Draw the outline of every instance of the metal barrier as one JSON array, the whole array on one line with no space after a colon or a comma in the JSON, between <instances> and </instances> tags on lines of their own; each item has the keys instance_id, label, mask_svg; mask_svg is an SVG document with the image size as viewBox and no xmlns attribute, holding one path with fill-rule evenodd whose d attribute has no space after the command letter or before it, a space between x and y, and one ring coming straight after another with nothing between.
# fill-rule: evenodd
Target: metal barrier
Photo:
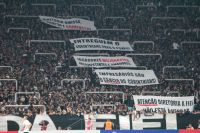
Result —
<instances>
[{"instance_id":1,"label":"metal barrier","mask_svg":"<svg viewBox=\"0 0 200 133\"><path fill-rule=\"evenodd\" d=\"M165 69L171 69L175 68L180 69L180 68L185 69L187 69L183 66L164 66L163 68L163 72L161 73L165 74Z\"/></svg>"},{"instance_id":2,"label":"metal barrier","mask_svg":"<svg viewBox=\"0 0 200 133\"><path fill-rule=\"evenodd\" d=\"M0 66L0 68L10 68L11 73L13 71L13 67L11 66Z\"/></svg>"},{"instance_id":3,"label":"metal barrier","mask_svg":"<svg viewBox=\"0 0 200 133\"><path fill-rule=\"evenodd\" d=\"M32 6L53 6L54 8L55 13L56 11L56 4L52 4L44 3L31 3ZM22 9L25 5L26 4L21 4L20 8L21 7Z\"/></svg>"},{"instance_id":4,"label":"metal barrier","mask_svg":"<svg viewBox=\"0 0 200 133\"><path fill-rule=\"evenodd\" d=\"M3 7L6 8L6 4L4 2L0 2L0 6L1 5L5 6Z\"/></svg>"},{"instance_id":5,"label":"metal barrier","mask_svg":"<svg viewBox=\"0 0 200 133\"><path fill-rule=\"evenodd\" d=\"M57 54L55 53L35 53L33 59L34 57L34 61L36 59L36 55L54 55L57 59Z\"/></svg>"},{"instance_id":6,"label":"metal barrier","mask_svg":"<svg viewBox=\"0 0 200 133\"><path fill-rule=\"evenodd\" d=\"M15 95L15 103L17 103L18 96L16 95L23 94L38 94L39 100L40 98L40 93L38 92L16 92Z\"/></svg>"},{"instance_id":7,"label":"metal barrier","mask_svg":"<svg viewBox=\"0 0 200 133\"><path fill-rule=\"evenodd\" d=\"M36 42L42 43L40 42L45 43L43 42L52 43L63 43L64 45L65 46L66 46L66 42L63 40L29 40L28 43L29 48L31 45L31 43Z\"/></svg>"},{"instance_id":8,"label":"metal barrier","mask_svg":"<svg viewBox=\"0 0 200 133\"><path fill-rule=\"evenodd\" d=\"M126 54L124 55L128 57L129 56L159 56L160 58L158 59L162 59L162 55L158 53L153 54L155 53L133 53L131 54Z\"/></svg>"},{"instance_id":9,"label":"metal barrier","mask_svg":"<svg viewBox=\"0 0 200 133\"><path fill-rule=\"evenodd\" d=\"M148 44L146 43L150 44L148 43L152 44L152 48L154 49L155 45L154 41L135 41L134 40L133 45L138 44Z\"/></svg>"},{"instance_id":10,"label":"metal barrier","mask_svg":"<svg viewBox=\"0 0 200 133\"><path fill-rule=\"evenodd\" d=\"M111 55L108 53L74 53L74 55L81 56L105 56L109 57Z\"/></svg>"},{"instance_id":11,"label":"metal barrier","mask_svg":"<svg viewBox=\"0 0 200 133\"><path fill-rule=\"evenodd\" d=\"M172 29L169 31L182 32L184 33L184 36L186 34L186 30L184 29ZM165 29L164 32L165 36L166 34L168 30L169 29Z\"/></svg>"},{"instance_id":12,"label":"metal barrier","mask_svg":"<svg viewBox=\"0 0 200 133\"><path fill-rule=\"evenodd\" d=\"M70 12L72 12L72 8L75 7L100 7L104 10L105 10L104 5L98 5L84 4L71 4L70 7Z\"/></svg>"},{"instance_id":13,"label":"metal barrier","mask_svg":"<svg viewBox=\"0 0 200 133\"><path fill-rule=\"evenodd\" d=\"M124 92L120 91L111 91L103 92L97 91L99 92L92 92L89 91L85 92L85 97L87 97L87 94L122 94L122 98L124 103L125 98L124 94L125 96Z\"/></svg>"},{"instance_id":14,"label":"metal barrier","mask_svg":"<svg viewBox=\"0 0 200 133\"><path fill-rule=\"evenodd\" d=\"M98 36L99 32L100 31L130 31L130 32L132 36L132 29L97 29L96 31Z\"/></svg>"},{"instance_id":15,"label":"metal barrier","mask_svg":"<svg viewBox=\"0 0 200 133\"><path fill-rule=\"evenodd\" d=\"M31 16L27 15L5 15L4 18L38 18L38 16L33 16L29 15Z\"/></svg>"},{"instance_id":16,"label":"metal barrier","mask_svg":"<svg viewBox=\"0 0 200 133\"><path fill-rule=\"evenodd\" d=\"M191 81L192 83L192 87L193 85L193 88L195 83L193 79L164 79L167 81Z\"/></svg>"},{"instance_id":17,"label":"metal barrier","mask_svg":"<svg viewBox=\"0 0 200 133\"><path fill-rule=\"evenodd\" d=\"M29 107L31 105L6 105L4 106L8 108L11 107L9 108L16 107L14 108L19 107ZM44 105L33 105L33 107L43 107L44 109L44 113L46 113L46 106Z\"/></svg>"},{"instance_id":18,"label":"metal barrier","mask_svg":"<svg viewBox=\"0 0 200 133\"><path fill-rule=\"evenodd\" d=\"M30 28L23 28L11 27L12 28L8 28L7 33L11 32L9 31L12 30L28 30L29 36L30 34Z\"/></svg>"},{"instance_id":19,"label":"metal barrier","mask_svg":"<svg viewBox=\"0 0 200 133\"><path fill-rule=\"evenodd\" d=\"M142 91L142 93L140 94L145 95L146 94L156 96L157 93L159 96L163 94L162 93L161 91ZM166 93L171 94L178 94L176 95L180 96L180 92L178 91L169 91Z\"/></svg>"},{"instance_id":20,"label":"metal barrier","mask_svg":"<svg viewBox=\"0 0 200 133\"><path fill-rule=\"evenodd\" d=\"M193 6L179 5L172 5L165 7L167 8L167 12L169 12L169 9L172 8L197 8L199 10L200 9L199 6Z\"/></svg>"},{"instance_id":21,"label":"metal barrier","mask_svg":"<svg viewBox=\"0 0 200 133\"><path fill-rule=\"evenodd\" d=\"M61 82L61 86L63 86L64 81L68 81L68 82L72 81L79 82L83 82L83 88L81 89L85 89L86 88L85 84L85 80L83 79L62 79Z\"/></svg>"},{"instance_id":22,"label":"metal barrier","mask_svg":"<svg viewBox=\"0 0 200 133\"><path fill-rule=\"evenodd\" d=\"M105 23L107 21L105 20L112 19L114 20L115 19L123 19L121 20L126 21L126 18L125 17L117 16L108 16L103 19Z\"/></svg>"},{"instance_id":23,"label":"metal barrier","mask_svg":"<svg viewBox=\"0 0 200 133\"><path fill-rule=\"evenodd\" d=\"M181 46L182 46L189 43L192 44L200 44L200 41L183 41L182 43L181 41Z\"/></svg>"},{"instance_id":24,"label":"metal barrier","mask_svg":"<svg viewBox=\"0 0 200 133\"><path fill-rule=\"evenodd\" d=\"M181 20L184 24L185 22L185 18L183 17L151 17L151 23L153 20L160 19L164 20L168 19L171 20L169 19L174 20L172 19L177 20Z\"/></svg>"},{"instance_id":25,"label":"metal barrier","mask_svg":"<svg viewBox=\"0 0 200 133\"><path fill-rule=\"evenodd\" d=\"M148 95L150 94L153 95L153 96L157 94L161 94L161 91L142 91L141 95L149 94Z\"/></svg>"},{"instance_id":26,"label":"metal barrier","mask_svg":"<svg viewBox=\"0 0 200 133\"><path fill-rule=\"evenodd\" d=\"M0 81L14 81L15 83L16 90L18 90L18 81L15 79L0 79Z\"/></svg>"},{"instance_id":27,"label":"metal barrier","mask_svg":"<svg viewBox=\"0 0 200 133\"><path fill-rule=\"evenodd\" d=\"M116 105L114 104L92 104L90 107L91 111L93 111L93 107L114 107L114 109L116 109Z\"/></svg>"},{"instance_id":28,"label":"metal barrier","mask_svg":"<svg viewBox=\"0 0 200 133\"><path fill-rule=\"evenodd\" d=\"M157 6L153 5L136 5L136 11L138 11L138 8L147 8L151 7L152 9L152 7L156 9L157 11Z\"/></svg>"}]
</instances>

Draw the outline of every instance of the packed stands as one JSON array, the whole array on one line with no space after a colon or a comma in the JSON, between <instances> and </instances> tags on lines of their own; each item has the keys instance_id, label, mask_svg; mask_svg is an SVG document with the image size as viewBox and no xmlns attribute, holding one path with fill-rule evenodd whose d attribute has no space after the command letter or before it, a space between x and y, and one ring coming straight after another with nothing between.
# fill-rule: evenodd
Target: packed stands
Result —
<instances>
[{"instance_id":1,"label":"packed stands","mask_svg":"<svg viewBox=\"0 0 200 133\"><path fill-rule=\"evenodd\" d=\"M13 114L24 115L28 113L37 113L46 111L49 115L58 114L72 114L81 115L91 113L105 114L108 113L132 113L130 107L134 106L134 103L130 102L132 95L182 96L195 96L195 107L193 113L200 113L200 107L200 29L200 0L184 0L186 1L178 0L87 0L17 0L0 0L0 103L0 115ZM130 69L138 70L153 69L159 80L160 85L142 86L127 86L101 85L93 68L84 68L76 66L73 55L104 56L124 56L131 57L138 67ZM133 52L108 51L75 51L73 46L68 39L93 37L117 41L128 41L134 50ZM66 18L82 18L93 21L98 30L92 31L61 30L41 22L38 15Z\"/></svg>"}]
</instances>

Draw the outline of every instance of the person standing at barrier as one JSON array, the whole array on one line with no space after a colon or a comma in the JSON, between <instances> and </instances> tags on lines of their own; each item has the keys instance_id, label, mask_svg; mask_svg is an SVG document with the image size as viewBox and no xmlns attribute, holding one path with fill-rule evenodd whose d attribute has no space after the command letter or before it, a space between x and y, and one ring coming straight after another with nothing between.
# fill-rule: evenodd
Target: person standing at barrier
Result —
<instances>
[{"instance_id":1,"label":"person standing at barrier","mask_svg":"<svg viewBox=\"0 0 200 133\"><path fill-rule=\"evenodd\" d=\"M25 115L24 118L22 120L23 127L22 131L25 133L29 131L30 131L30 129L32 125L28 119L27 115L26 117Z\"/></svg>"},{"instance_id":2,"label":"person standing at barrier","mask_svg":"<svg viewBox=\"0 0 200 133\"><path fill-rule=\"evenodd\" d=\"M91 118L88 118L87 124L85 130L92 130L93 128L93 124Z\"/></svg>"},{"instance_id":3,"label":"person standing at barrier","mask_svg":"<svg viewBox=\"0 0 200 133\"><path fill-rule=\"evenodd\" d=\"M192 124L189 124L186 129L187 130L194 130L194 126L193 128Z\"/></svg>"},{"instance_id":4,"label":"person standing at barrier","mask_svg":"<svg viewBox=\"0 0 200 133\"><path fill-rule=\"evenodd\" d=\"M108 119L105 123L104 125L104 129L107 130L112 130L113 128L113 123Z\"/></svg>"}]
</instances>

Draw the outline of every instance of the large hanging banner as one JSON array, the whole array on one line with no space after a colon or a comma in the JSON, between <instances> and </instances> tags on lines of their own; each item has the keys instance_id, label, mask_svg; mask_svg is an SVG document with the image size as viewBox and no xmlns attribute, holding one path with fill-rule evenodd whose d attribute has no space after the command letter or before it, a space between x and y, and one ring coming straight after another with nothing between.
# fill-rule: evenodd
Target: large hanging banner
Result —
<instances>
[{"instance_id":1,"label":"large hanging banner","mask_svg":"<svg viewBox=\"0 0 200 133\"><path fill-rule=\"evenodd\" d=\"M135 86L139 86L150 85L159 84L156 76L153 71L154 70L135 70L123 69L113 70L99 69L95 70L95 71L99 78L100 82L100 84L113 85L118 85Z\"/></svg>"},{"instance_id":2,"label":"large hanging banner","mask_svg":"<svg viewBox=\"0 0 200 133\"><path fill-rule=\"evenodd\" d=\"M133 96L136 109L137 110L145 110L146 112L153 113L183 113L187 111L193 111L194 105L194 96L180 97L173 97L155 96L139 96L135 95Z\"/></svg>"},{"instance_id":3,"label":"large hanging banner","mask_svg":"<svg viewBox=\"0 0 200 133\"><path fill-rule=\"evenodd\" d=\"M95 22L87 20L78 18L66 19L52 17L44 16L39 16L40 20L45 23L50 25L56 27L66 30L76 30L87 31L91 31L96 30L96 26L95 28L94 23Z\"/></svg>"},{"instance_id":4,"label":"large hanging banner","mask_svg":"<svg viewBox=\"0 0 200 133\"><path fill-rule=\"evenodd\" d=\"M135 63L133 62L132 58L128 57L118 56L120 57L105 57L101 56L99 57L83 56L74 56L74 58L76 62L77 66L82 67L93 67L97 68L106 67L136 67Z\"/></svg>"},{"instance_id":5,"label":"large hanging banner","mask_svg":"<svg viewBox=\"0 0 200 133\"><path fill-rule=\"evenodd\" d=\"M116 41L108 40L97 38L77 38L75 39L70 39L70 42L74 45L75 49L75 51L88 50L101 50L118 51L133 51L133 50L128 41Z\"/></svg>"}]
</instances>

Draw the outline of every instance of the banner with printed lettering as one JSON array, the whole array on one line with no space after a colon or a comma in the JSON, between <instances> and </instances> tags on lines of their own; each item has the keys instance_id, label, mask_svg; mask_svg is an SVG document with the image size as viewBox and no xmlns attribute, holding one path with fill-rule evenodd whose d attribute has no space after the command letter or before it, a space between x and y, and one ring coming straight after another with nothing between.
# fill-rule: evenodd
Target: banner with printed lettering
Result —
<instances>
[{"instance_id":1,"label":"banner with printed lettering","mask_svg":"<svg viewBox=\"0 0 200 133\"><path fill-rule=\"evenodd\" d=\"M99 78L100 82L100 84L113 85L118 85L135 86L141 86L150 85L159 84L158 81L158 80L153 70L137 70L123 69L113 70L99 69L95 70L95 71Z\"/></svg>"},{"instance_id":2,"label":"banner with printed lettering","mask_svg":"<svg viewBox=\"0 0 200 133\"><path fill-rule=\"evenodd\" d=\"M118 56L120 57L105 57L101 56L97 57L85 56L74 56L74 58L76 62L77 66L82 67L93 67L97 68L106 67L136 67L135 63L133 62L132 58L128 57Z\"/></svg>"},{"instance_id":3,"label":"banner with printed lettering","mask_svg":"<svg viewBox=\"0 0 200 133\"><path fill-rule=\"evenodd\" d=\"M182 113L188 111L193 111L194 105L194 96L180 97L174 97L156 96L141 96L135 95L133 96L136 109L137 110L143 110L149 113Z\"/></svg>"},{"instance_id":4,"label":"banner with printed lettering","mask_svg":"<svg viewBox=\"0 0 200 133\"><path fill-rule=\"evenodd\" d=\"M60 28L64 30L73 30L88 31L92 31L96 30L96 26L95 28L94 23L95 22L87 20L78 18L66 19L52 17L46 16L39 16L40 20L45 23L55 27Z\"/></svg>"},{"instance_id":5,"label":"banner with printed lettering","mask_svg":"<svg viewBox=\"0 0 200 133\"><path fill-rule=\"evenodd\" d=\"M88 50L101 50L118 51L133 51L133 50L128 41L116 41L108 40L97 38L77 38L75 39L70 39L70 42L74 45L75 49L75 51Z\"/></svg>"}]
</instances>

